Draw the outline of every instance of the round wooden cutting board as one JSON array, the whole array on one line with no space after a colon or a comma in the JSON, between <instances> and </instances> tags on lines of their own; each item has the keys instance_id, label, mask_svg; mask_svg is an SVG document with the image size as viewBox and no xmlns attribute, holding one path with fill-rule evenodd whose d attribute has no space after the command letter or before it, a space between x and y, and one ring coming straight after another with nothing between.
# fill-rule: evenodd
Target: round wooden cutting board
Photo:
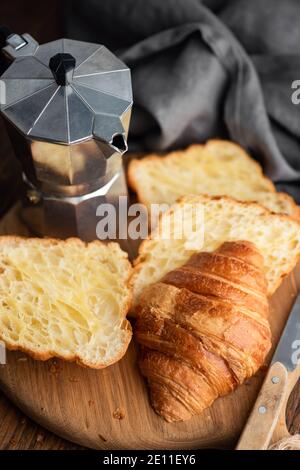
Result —
<instances>
[{"instance_id":1,"label":"round wooden cutting board","mask_svg":"<svg viewBox=\"0 0 300 470\"><path fill-rule=\"evenodd\" d=\"M93 370L58 360L51 360L46 362L34 361L24 354L17 352L7 352L7 365L0 366L0 386L10 399L34 420L60 436L82 445L97 449L184 449L209 447L222 448L232 448L237 441L255 399L264 375L263 370L233 393L216 401L213 406L199 416L183 423L169 424L155 414L150 405L146 385L138 370L136 358L137 351L133 340L125 357L118 363L103 370ZM300 286L300 266L286 279L271 301L271 314L270 318L273 334L273 346L275 347L297 292L297 282ZM28 230L19 220L16 207L0 223L0 234L12 234L29 235Z\"/></svg>"}]
</instances>

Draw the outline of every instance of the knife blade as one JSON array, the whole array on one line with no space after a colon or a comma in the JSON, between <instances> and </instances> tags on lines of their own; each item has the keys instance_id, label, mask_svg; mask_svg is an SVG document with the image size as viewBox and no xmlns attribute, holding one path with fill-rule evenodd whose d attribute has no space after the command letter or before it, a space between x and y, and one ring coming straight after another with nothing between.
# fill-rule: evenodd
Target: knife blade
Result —
<instances>
[{"instance_id":1,"label":"knife blade","mask_svg":"<svg viewBox=\"0 0 300 470\"><path fill-rule=\"evenodd\" d=\"M271 364L278 362L283 363L287 370L292 372L298 364L300 359L300 296L299 294L294 304L279 342L272 359Z\"/></svg>"},{"instance_id":2,"label":"knife blade","mask_svg":"<svg viewBox=\"0 0 300 470\"><path fill-rule=\"evenodd\" d=\"M289 435L286 425L286 420L285 415L287 403L289 396L300 376L300 295L298 295L292 309L273 357L268 371L254 406L236 448L238 450L264 450L268 448L272 439L276 436L276 441Z\"/></svg>"}]
</instances>

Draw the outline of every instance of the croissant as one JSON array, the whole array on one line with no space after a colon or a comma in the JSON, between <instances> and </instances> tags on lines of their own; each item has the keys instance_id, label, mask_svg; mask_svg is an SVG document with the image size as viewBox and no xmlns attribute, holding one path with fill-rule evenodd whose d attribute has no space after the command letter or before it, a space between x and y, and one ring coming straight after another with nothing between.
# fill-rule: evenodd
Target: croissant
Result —
<instances>
[{"instance_id":1,"label":"croissant","mask_svg":"<svg viewBox=\"0 0 300 470\"><path fill-rule=\"evenodd\" d=\"M213 403L216 398L227 394L252 375L261 367L271 346L271 333L268 318L267 284L263 270L263 258L253 243L244 241L223 243L219 249L212 253L202 252L194 254L185 265L168 273L160 282L148 286L141 295L137 309L137 317L135 336L140 345L139 364L142 374L147 378L154 410L168 422L183 421L199 414Z\"/></svg>"}]
</instances>

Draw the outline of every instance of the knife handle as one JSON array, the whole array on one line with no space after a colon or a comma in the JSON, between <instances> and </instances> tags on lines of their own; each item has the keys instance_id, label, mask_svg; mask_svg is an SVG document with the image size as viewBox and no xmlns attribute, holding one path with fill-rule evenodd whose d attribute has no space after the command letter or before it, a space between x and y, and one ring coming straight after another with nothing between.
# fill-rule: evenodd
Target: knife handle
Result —
<instances>
[{"instance_id":1,"label":"knife handle","mask_svg":"<svg viewBox=\"0 0 300 470\"><path fill-rule=\"evenodd\" d=\"M289 385L289 374L283 363L277 362L270 367L247 423L238 443L236 450L263 450L267 449L269 445L276 427L284 404L288 398L288 391L292 391ZM295 384L295 380L291 381Z\"/></svg>"}]
</instances>

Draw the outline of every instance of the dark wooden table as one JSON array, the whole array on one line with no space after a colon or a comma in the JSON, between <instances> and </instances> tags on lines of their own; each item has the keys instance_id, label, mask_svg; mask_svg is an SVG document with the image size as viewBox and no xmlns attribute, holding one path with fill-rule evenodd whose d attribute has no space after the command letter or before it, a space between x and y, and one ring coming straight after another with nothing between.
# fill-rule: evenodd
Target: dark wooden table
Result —
<instances>
[{"instance_id":1,"label":"dark wooden table","mask_svg":"<svg viewBox=\"0 0 300 470\"><path fill-rule=\"evenodd\" d=\"M80 447L64 440L47 431L34 423L21 413L15 406L10 403L2 393L0 393L0 450L65 450L84 449Z\"/></svg>"}]
</instances>

